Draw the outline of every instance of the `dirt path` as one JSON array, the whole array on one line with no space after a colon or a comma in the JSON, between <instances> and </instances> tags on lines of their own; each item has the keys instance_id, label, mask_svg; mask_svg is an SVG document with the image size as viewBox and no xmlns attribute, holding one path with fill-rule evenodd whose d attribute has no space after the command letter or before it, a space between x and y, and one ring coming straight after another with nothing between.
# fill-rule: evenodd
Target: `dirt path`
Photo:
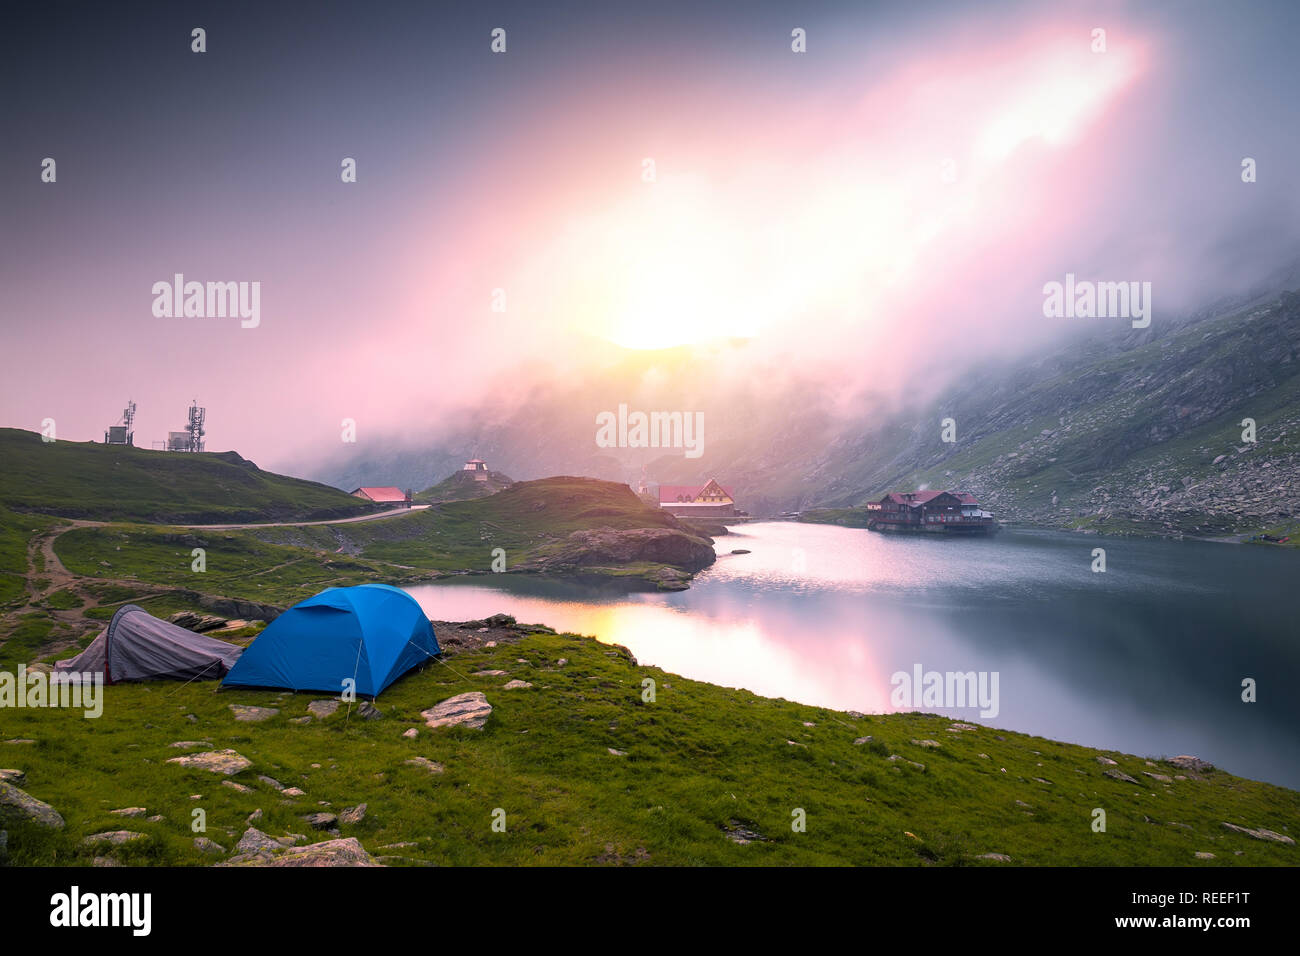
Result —
<instances>
[{"instance_id":1,"label":"dirt path","mask_svg":"<svg viewBox=\"0 0 1300 956\"><path fill-rule=\"evenodd\" d=\"M62 535L77 528L104 527L111 522L65 518L66 523L35 536L28 541L25 602L0 613L0 645L14 632L25 615L40 613L50 617L52 626L45 652L75 646L81 638L104 627L105 621L86 617L86 610L97 607L110 607L165 593L173 589L166 586L148 584L132 579L105 577L84 578L69 571L57 555L54 545ZM196 531L251 530L263 528L346 524L402 517L428 509L431 505L415 505L372 514L330 520L208 525L170 525ZM130 590L130 596L120 601L102 602L86 589L87 584L117 586ZM79 606L66 609L52 608L46 603L51 595L62 591L70 592L82 602ZM257 573L266 575L298 561L294 560Z\"/></svg>"},{"instance_id":2,"label":"dirt path","mask_svg":"<svg viewBox=\"0 0 1300 956\"><path fill-rule=\"evenodd\" d=\"M74 519L68 519L68 523L37 535L29 540L27 549L26 596L24 603L0 614L0 644L13 633L24 616L34 613L46 614L52 622L47 649L51 651L73 646L86 634L99 631L106 625L104 621L86 617L86 611L94 607L126 603L169 590L164 587L145 584L129 579L107 578L84 579L68 570L55 551L55 542L64 534L77 528L103 526L105 522ZM116 585L132 590L132 595L123 601L104 605L84 588L88 583ZM83 602L77 607L62 609L50 607L45 603L51 595L66 590Z\"/></svg>"}]
</instances>

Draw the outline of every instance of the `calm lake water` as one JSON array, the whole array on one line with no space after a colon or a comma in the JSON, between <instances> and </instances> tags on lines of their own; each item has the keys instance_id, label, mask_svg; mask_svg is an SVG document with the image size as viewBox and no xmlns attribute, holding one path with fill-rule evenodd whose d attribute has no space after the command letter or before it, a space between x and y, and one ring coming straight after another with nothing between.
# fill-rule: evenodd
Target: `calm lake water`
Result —
<instances>
[{"instance_id":1,"label":"calm lake water","mask_svg":"<svg viewBox=\"0 0 1300 956\"><path fill-rule=\"evenodd\" d=\"M473 620L498 612L628 646L639 661L698 680L837 709L870 712L919 709L1056 739L1148 756L1194 754L1236 774L1300 789L1300 612L1300 554L1276 549L1197 542L1113 539L1042 531L1007 531L988 539L953 540L880 535L863 530L783 522L744 525L716 541L719 562L698 576L690 591L659 595L618 595L560 582L492 575L409 588L432 619ZM983 719L977 707L892 706L892 674L923 671L997 673L999 713ZM1243 703L1241 683L1248 676L1258 681L1258 703ZM1106 573L1091 571L1095 547L1106 548Z\"/></svg>"}]
</instances>

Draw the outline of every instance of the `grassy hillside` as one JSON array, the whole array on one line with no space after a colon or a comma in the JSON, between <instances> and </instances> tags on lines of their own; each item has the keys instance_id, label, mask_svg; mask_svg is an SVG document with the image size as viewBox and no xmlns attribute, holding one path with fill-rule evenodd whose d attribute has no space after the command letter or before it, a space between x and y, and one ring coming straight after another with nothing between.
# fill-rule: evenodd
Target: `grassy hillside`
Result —
<instances>
[{"instance_id":1,"label":"grassy hillside","mask_svg":"<svg viewBox=\"0 0 1300 956\"><path fill-rule=\"evenodd\" d=\"M473 473L461 469L434 485L425 489L414 496L416 502L426 503L463 500L488 496L509 487L514 482L509 477L499 472L488 472L486 480L476 480Z\"/></svg>"},{"instance_id":2,"label":"grassy hillside","mask_svg":"<svg viewBox=\"0 0 1300 956\"><path fill-rule=\"evenodd\" d=\"M1286 833L1300 818L1300 793L1214 771L1193 774L1166 763L987 728L955 729L951 719L915 714L863 717L691 681L629 660L624 653L588 638L536 633L517 642L455 655L398 681L377 701L384 718L369 722L345 711L295 726L315 694L213 690L212 683L120 685L108 689L103 717L91 721L69 711L0 710L0 740L26 738L35 744L3 744L6 766L26 771L25 791L53 806L68 822L62 832L8 822L10 856L18 864L88 864L100 854L134 864L202 865L216 861L193 848L192 810L205 810L208 837L230 851L256 810L264 833L326 839L303 820L306 814L368 804L364 820L339 829L394 865L746 864L1007 865L984 854L1003 854L1015 865L1296 865L1298 847L1260 841L1224 828L1225 823ZM482 690L494 709L484 729L427 729L418 712L467 690ZM165 763L184 752L231 747L253 764L230 779L248 791L228 788L216 774ZM123 828L145 836L108 851L80 843L89 834ZM230 703L275 707L279 713L262 723L235 722ZM124 818L109 811L136 806L162 819ZM260 778L265 775L306 795L287 797ZM1097 807L1106 810L1106 833L1090 829ZM442 765L440 773L405 763L418 756ZM506 832L491 831L492 813L505 811ZM645 679L655 680L655 702L642 700ZM806 832L791 829L798 809L806 813ZM1122 771L1138 784L1107 777L1106 770ZM529 689L503 689L511 679L528 681Z\"/></svg>"},{"instance_id":3,"label":"grassy hillside","mask_svg":"<svg viewBox=\"0 0 1300 956\"><path fill-rule=\"evenodd\" d=\"M378 581L400 586L452 574L494 573L494 550L503 548L506 573L544 573L613 584L628 590L681 589L715 557L709 541L681 528L674 517L644 505L626 486L579 477L531 481L489 498L453 503L370 522L219 530L125 522L78 526L67 520L0 510L0 665L50 658L87 644L122 603L135 602L161 617L182 609L261 621L327 587ZM204 571L194 570L194 549L204 551Z\"/></svg>"},{"instance_id":4,"label":"grassy hillside","mask_svg":"<svg viewBox=\"0 0 1300 956\"><path fill-rule=\"evenodd\" d=\"M622 531L658 529L686 534L680 522L670 514L646 505L624 484L579 477L557 477L517 483L499 493L481 498L443 503L401 519L326 528L259 529L255 534L263 541L342 550L347 554L433 571L491 571L494 549L503 548L508 569L542 560L576 532L603 529Z\"/></svg>"},{"instance_id":5,"label":"grassy hillside","mask_svg":"<svg viewBox=\"0 0 1300 956\"><path fill-rule=\"evenodd\" d=\"M233 452L196 454L155 452L133 447L63 441L45 443L37 433L9 428L0 429L0 459L5 463L0 475L0 505L15 511L30 511L92 520L137 520L173 523L212 523L326 519L369 513L375 507L327 485L265 472Z\"/></svg>"}]
</instances>

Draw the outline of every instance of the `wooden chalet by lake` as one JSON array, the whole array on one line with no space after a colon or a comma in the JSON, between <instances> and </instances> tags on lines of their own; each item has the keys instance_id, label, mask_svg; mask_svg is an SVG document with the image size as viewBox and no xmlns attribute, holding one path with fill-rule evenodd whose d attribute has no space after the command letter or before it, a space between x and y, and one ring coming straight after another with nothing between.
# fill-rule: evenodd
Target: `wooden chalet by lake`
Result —
<instances>
[{"instance_id":1,"label":"wooden chalet by lake","mask_svg":"<svg viewBox=\"0 0 1300 956\"><path fill-rule=\"evenodd\" d=\"M905 493L889 493L877 502L869 502L865 509L869 512L868 529L884 532L904 532L954 534L987 534L997 530L997 525L990 513L982 509L977 499L967 492L943 491L918 491Z\"/></svg>"},{"instance_id":2,"label":"wooden chalet by lake","mask_svg":"<svg viewBox=\"0 0 1300 956\"><path fill-rule=\"evenodd\" d=\"M704 485L660 485L658 491L659 508L680 517L733 517L744 513L737 511L731 489L720 485L715 479L710 478Z\"/></svg>"}]
</instances>

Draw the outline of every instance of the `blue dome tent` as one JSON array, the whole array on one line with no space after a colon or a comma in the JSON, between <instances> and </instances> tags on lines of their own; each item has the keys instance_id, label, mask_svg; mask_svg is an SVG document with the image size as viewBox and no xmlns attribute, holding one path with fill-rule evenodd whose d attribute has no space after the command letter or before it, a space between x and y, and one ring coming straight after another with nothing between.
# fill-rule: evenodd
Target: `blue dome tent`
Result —
<instances>
[{"instance_id":1,"label":"blue dome tent","mask_svg":"<svg viewBox=\"0 0 1300 956\"><path fill-rule=\"evenodd\" d=\"M221 684L234 687L267 687L342 693L347 679L354 679L357 695L375 697L404 673L441 652L430 623L419 604L407 593L385 584L366 584L357 586L328 589L295 605L277 618L248 646Z\"/></svg>"}]
</instances>

